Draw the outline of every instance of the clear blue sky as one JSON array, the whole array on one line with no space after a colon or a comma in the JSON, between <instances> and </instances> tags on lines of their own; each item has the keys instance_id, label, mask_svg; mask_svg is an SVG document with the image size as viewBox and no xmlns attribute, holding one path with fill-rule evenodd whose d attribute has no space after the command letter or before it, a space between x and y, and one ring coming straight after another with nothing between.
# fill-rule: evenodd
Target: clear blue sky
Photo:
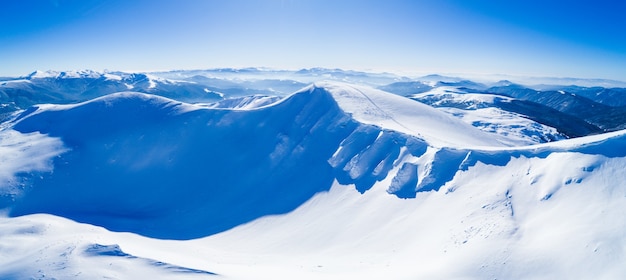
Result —
<instances>
[{"instance_id":1,"label":"clear blue sky","mask_svg":"<svg viewBox=\"0 0 626 280\"><path fill-rule=\"evenodd\" d=\"M626 79L626 5L625 1L585 0L570 1L530 0L488 1L470 0L178 0L6 0L0 9L0 75L22 75L37 70L68 70L81 69L139 71L261 66L291 69L318 67L425 73L475 73L566 77Z\"/></svg>"}]
</instances>

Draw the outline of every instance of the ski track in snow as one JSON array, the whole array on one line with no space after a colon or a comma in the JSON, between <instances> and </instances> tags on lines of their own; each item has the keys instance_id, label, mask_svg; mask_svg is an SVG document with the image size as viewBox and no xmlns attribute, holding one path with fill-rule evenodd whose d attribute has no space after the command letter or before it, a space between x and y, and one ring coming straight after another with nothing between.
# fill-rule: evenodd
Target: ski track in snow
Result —
<instances>
[{"instance_id":1,"label":"ski track in snow","mask_svg":"<svg viewBox=\"0 0 626 280\"><path fill-rule=\"evenodd\" d=\"M388 118L392 121L399 125L399 126L404 128L408 130L412 130L411 129L401 123L387 113L374 102L369 96L365 94L362 90L356 89L359 93L363 96L374 106ZM419 136L419 134L420 133L414 132L418 134L416 135Z\"/></svg>"}]
</instances>

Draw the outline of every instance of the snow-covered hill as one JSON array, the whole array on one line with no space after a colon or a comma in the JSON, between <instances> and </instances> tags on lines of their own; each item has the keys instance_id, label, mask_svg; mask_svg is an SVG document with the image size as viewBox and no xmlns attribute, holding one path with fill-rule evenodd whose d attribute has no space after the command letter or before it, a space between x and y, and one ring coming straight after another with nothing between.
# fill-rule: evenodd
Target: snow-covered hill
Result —
<instances>
[{"instance_id":1,"label":"snow-covered hill","mask_svg":"<svg viewBox=\"0 0 626 280\"><path fill-rule=\"evenodd\" d=\"M317 83L281 100L263 98L239 99L231 104L189 104L157 96L125 91L74 105L39 105L23 112L0 126L0 206L4 213L0 221L0 279L45 278L139 278L202 279L222 276L233 279L433 279L470 278L540 279L571 278L619 279L626 275L626 235L623 214L626 209L626 130L532 146L511 146L510 139L483 131L430 106L368 87L332 82Z\"/></svg>"},{"instance_id":2,"label":"snow-covered hill","mask_svg":"<svg viewBox=\"0 0 626 280\"><path fill-rule=\"evenodd\" d=\"M516 145L533 144L562 140L568 137L565 134L552 127L533 120L534 119L551 124L563 130L563 126L555 122L550 122L548 118L558 118L560 114L553 112L548 117L540 114L528 114L530 110L524 111L520 109L524 107L516 105L522 101L501 95L474 93L455 87L439 87L427 92L410 95L408 97L434 107L455 116L472 125L484 131L490 132L505 136L512 143ZM549 111L543 107L544 112ZM507 107L508 111L503 109ZM571 123L573 120L568 119ZM527 113L527 115L520 114Z\"/></svg>"}]
</instances>

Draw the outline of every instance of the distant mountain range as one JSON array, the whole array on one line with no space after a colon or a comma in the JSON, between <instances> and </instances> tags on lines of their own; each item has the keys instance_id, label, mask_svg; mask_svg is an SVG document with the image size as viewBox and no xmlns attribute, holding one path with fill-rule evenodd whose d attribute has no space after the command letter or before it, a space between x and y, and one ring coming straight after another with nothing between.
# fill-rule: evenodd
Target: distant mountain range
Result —
<instances>
[{"instance_id":1,"label":"distant mountain range","mask_svg":"<svg viewBox=\"0 0 626 280\"><path fill-rule=\"evenodd\" d=\"M25 109L35 104L48 103L64 104L81 102L116 92L129 91L153 94L191 103L212 103L227 99L249 96L284 97L316 81L325 80L365 85L407 97L430 105L451 113L450 108L455 108L457 116L463 115L466 120L485 130L498 130L503 128L502 123L496 124L493 114L488 117L494 123L485 123L485 108L507 112L507 118L527 119L537 124L528 126L533 132L521 132L522 138L540 131L533 141L543 142L618 130L626 127L626 87L606 87L610 85L620 86L622 82L603 80L561 79L538 78L532 81L542 84L524 85L507 80L484 83L462 78L437 75L410 78L387 73L372 73L334 69L317 68L297 70L276 70L260 68L246 68L240 69L224 68L203 70L187 70L147 73L101 72L87 70L81 71L37 71L22 77L0 79L0 114L6 115L12 112ZM481 103L482 108L474 108L468 102L468 94L502 97ZM548 128L554 128L558 133L550 132Z\"/></svg>"}]
</instances>

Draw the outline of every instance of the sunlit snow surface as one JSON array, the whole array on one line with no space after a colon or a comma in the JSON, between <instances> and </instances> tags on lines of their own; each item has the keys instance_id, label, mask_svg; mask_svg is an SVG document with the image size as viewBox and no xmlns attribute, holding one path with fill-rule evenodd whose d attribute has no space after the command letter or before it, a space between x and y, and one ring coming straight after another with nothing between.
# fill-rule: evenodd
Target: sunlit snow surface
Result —
<instances>
[{"instance_id":1,"label":"sunlit snow surface","mask_svg":"<svg viewBox=\"0 0 626 280\"><path fill-rule=\"evenodd\" d=\"M503 142L513 145L527 145L566 139L555 128L533 121L526 116L492 107L495 102L511 102L512 98L500 95L470 93L454 87L448 87L442 86L424 93L410 95L409 97L415 100L420 100L456 117L467 123L487 132L505 136Z\"/></svg>"},{"instance_id":2,"label":"sunlit snow surface","mask_svg":"<svg viewBox=\"0 0 626 280\"><path fill-rule=\"evenodd\" d=\"M234 279L615 279L626 277L626 220L622 218L626 210L626 131L537 145L514 146L503 137L486 133L431 107L371 88L333 82L316 84L279 101L261 97L222 103L193 105L140 93L119 93L76 105L44 105L28 110L2 126L0 133L0 187L4 214L0 221L0 279L96 278L141 279L199 279L223 277Z\"/></svg>"}]
</instances>

